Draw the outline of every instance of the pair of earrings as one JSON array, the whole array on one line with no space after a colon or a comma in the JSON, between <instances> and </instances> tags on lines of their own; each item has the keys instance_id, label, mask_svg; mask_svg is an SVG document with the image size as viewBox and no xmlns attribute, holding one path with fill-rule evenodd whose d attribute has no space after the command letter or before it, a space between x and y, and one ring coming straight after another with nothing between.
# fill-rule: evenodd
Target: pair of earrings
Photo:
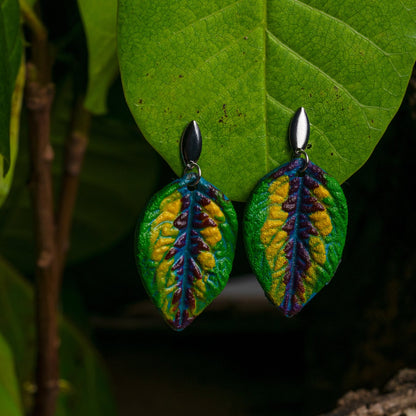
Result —
<instances>
[{"instance_id":1,"label":"pair of earrings","mask_svg":"<svg viewBox=\"0 0 416 416\"><path fill-rule=\"evenodd\" d=\"M345 241L347 222L347 205L342 189L336 180L310 161L306 151L309 135L309 122L305 111L302 107L295 114L291 124L289 137L295 158L264 176L253 191L248 203L244 220L244 238L249 261L267 297L288 317L295 315L333 276L340 261ZM192 121L187 127L181 139L181 153L185 166L183 176L168 185L150 200L136 229L136 257L138 269L147 292L170 326L179 331L188 326L223 289L231 271L237 236L237 217L231 202L224 194L202 177L198 161L202 147L201 133L196 122Z\"/></svg>"}]
</instances>

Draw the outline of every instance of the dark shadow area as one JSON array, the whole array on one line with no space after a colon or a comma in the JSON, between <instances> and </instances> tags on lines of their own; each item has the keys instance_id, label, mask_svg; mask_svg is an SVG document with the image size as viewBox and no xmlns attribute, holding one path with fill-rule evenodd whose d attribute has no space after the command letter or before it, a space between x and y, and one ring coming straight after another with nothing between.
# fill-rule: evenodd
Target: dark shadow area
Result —
<instances>
[{"instance_id":1,"label":"dark shadow area","mask_svg":"<svg viewBox=\"0 0 416 416\"><path fill-rule=\"evenodd\" d=\"M340 396L349 389L381 387L399 368L416 366L416 316L414 302L416 291L416 259L414 209L414 163L416 127L406 100L367 164L343 185L349 205L349 230L342 263L330 285L314 298L296 318L286 319L270 306L265 297L235 297L213 304L183 333L175 333L169 329L147 300L135 268L133 253L133 232L109 252L69 269L66 279L67 288L72 286L83 295L80 304L85 303L88 317L92 317L93 338L106 361L113 379L121 416L141 414L164 415L212 414L221 415L314 415L331 410ZM237 288L240 277L251 273L240 237L231 281ZM164 165L159 188L172 179L172 172ZM85 325L85 314L77 316L73 309L72 316ZM244 204L236 204L241 223Z\"/></svg>"}]
</instances>

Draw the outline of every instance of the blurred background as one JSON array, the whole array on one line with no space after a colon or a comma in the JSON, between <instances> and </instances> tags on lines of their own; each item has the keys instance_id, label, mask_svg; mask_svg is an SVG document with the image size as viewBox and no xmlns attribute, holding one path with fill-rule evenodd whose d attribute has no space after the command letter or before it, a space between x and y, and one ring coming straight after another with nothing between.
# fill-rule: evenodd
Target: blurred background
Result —
<instances>
[{"instance_id":1,"label":"blurred background","mask_svg":"<svg viewBox=\"0 0 416 416\"><path fill-rule=\"evenodd\" d=\"M416 366L416 316L414 302L416 291L416 256L414 210L414 162L416 129L409 100L414 91L410 89L403 105L368 163L343 185L349 206L349 227L343 259L332 282L308 304L299 316L289 319L285 318L268 302L250 269L240 237L230 282L221 296L183 333L175 333L169 329L147 298L136 271L132 249L134 228L133 223L125 236L105 251L69 267L64 282L64 312L90 333L109 367L122 416L134 415L141 411L147 414L162 415L168 408L171 415L189 414L196 408L201 415L214 413L221 415L316 415L334 408L337 398L350 389L380 387L401 368ZM176 176L156 157L159 168L154 190L160 189ZM241 225L244 204L236 204Z\"/></svg>"},{"instance_id":2,"label":"blurred background","mask_svg":"<svg viewBox=\"0 0 416 416\"><path fill-rule=\"evenodd\" d=\"M219 415L316 415L334 408L338 398L349 389L380 387L402 367L416 367L416 255L414 210L414 159L416 130L408 97L367 164L343 185L349 206L349 227L343 259L332 282L306 306L297 317L286 319L267 301L248 264L240 237L232 276L222 295L183 333L175 333L169 329L145 295L137 274L132 253L133 229L114 246L105 252L69 268L65 278L66 295L65 311L70 314L74 300L71 293L78 297L91 324L90 331L110 369L122 415L134 415L141 411L147 414L162 415L168 408L171 415L191 414L193 408L202 415L215 413ZM159 160L161 166L157 189L170 181L174 174ZM241 221L244 204L235 204ZM84 317L78 316L80 323L85 322Z\"/></svg>"},{"instance_id":3,"label":"blurred background","mask_svg":"<svg viewBox=\"0 0 416 416\"><path fill-rule=\"evenodd\" d=\"M109 372L120 416L147 415L212 415L316 415L333 409L338 398L350 389L382 387L400 368L416 367L416 229L414 204L416 141L416 89L411 85L400 109L369 161L343 185L349 207L349 225L343 259L333 280L294 318L286 319L268 302L250 269L240 235L233 271L226 289L191 326L181 333L175 333L168 327L146 296L135 267L133 248L134 227L146 200L176 176L141 136L125 104L119 78L110 90L108 115L93 118L90 142L82 175L72 237L72 243L62 289L62 313L90 338L100 353ZM56 159L54 173L57 179L71 105L85 84L86 53L82 27L74 2L64 1L59 7L65 23L53 24L53 18L59 6L49 2L45 18L51 28L50 35L56 46L56 61L54 72L57 88L52 130ZM29 198L27 194L28 160L24 122L21 149L12 192L3 208L0 223L0 250L29 280L33 280L33 241ZM245 204L235 203L241 225Z\"/></svg>"}]
</instances>

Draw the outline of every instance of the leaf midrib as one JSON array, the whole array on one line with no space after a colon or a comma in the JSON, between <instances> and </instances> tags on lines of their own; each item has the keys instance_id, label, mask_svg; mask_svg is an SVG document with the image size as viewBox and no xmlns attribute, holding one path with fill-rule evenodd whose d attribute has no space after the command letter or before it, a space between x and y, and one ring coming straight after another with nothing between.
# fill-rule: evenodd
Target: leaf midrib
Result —
<instances>
[{"instance_id":1,"label":"leaf midrib","mask_svg":"<svg viewBox=\"0 0 416 416\"><path fill-rule=\"evenodd\" d=\"M265 0L263 8L263 43L264 59L263 63L264 67L264 72L263 76L264 84L263 109L264 119L264 126L265 148L265 167L267 172L271 171L270 164L270 141L267 127L268 123L267 116L267 98L268 96L266 78L267 80L267 57L266 53L267 49L266 45L267 41L267 31L266 33L267 24L268 0Z\"/></svg>"}]
</instances>

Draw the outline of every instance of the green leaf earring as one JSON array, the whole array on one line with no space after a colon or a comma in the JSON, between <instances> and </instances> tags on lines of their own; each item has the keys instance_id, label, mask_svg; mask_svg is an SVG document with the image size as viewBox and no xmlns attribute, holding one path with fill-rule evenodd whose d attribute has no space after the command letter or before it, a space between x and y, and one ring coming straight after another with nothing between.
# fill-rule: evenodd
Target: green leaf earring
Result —
<instances>
[{"instance_id":1,"label":"green leaf earring","mask_svg":"<svg viewBox=\"0 0 416 416\"><path fill-rule=\"evenodd\" d=\"M237 217L231 201L220 191L201 176L201 171L198 161L202 148L201 134L197 122L193 121L186 128L181 141L181 153L185 166L183 176L169 184L152 198L145 209L143 217L136 227L136 257L138 270L148 294L167 322L173 329L179 331L188 326L223 289L228 280L234 256L237 232Z\"/></svg>"},{"instance_id":2,"label":"green leaf earring","mask_svg":"<svg viewBox=\"0 0 416 416\"><path fill-rule=\"evenodd\" d=\"M290 127L290 140L294 155L292 161L277 168L261 179L249 199L244 220L244 237L249 260L266 295L288 318L300 311L307 302L331 280L339 264L345 242L348 216L346 200L341 187L337 181L316 165L311 162L305 150L309 139L309 121L304 108L300 108L295 114Z\"/></svg>"}]
</instances>

